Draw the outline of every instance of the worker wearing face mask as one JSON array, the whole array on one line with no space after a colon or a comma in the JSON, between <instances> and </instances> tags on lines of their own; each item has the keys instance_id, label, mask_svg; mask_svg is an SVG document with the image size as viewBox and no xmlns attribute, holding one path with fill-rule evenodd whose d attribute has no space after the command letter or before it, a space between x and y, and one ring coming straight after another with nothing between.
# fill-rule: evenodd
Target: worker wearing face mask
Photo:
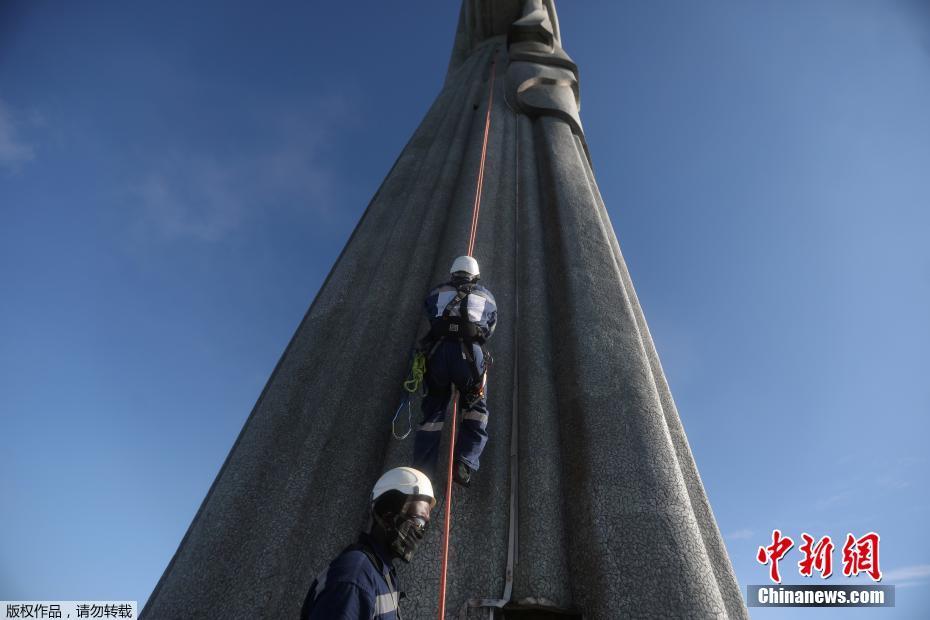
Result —
<instances>
[{"instance_id":1,"label":"worker wearing face mask","mask_svg":"<svg viewBox=\"0 0 930 620\"><path fill-rule=\"evenodd\" d=\"M399 620L401 616L399 607L400 593L393 564L396 558L409 563L425 534L430 518L430 513L436 502L430 480L420 471L407 467L398 467L387 472L375 483L371 497L369 530L361 534L357 543L345 548L311 584L301 611L301 620Z\"/></svg>"}]
</instances>

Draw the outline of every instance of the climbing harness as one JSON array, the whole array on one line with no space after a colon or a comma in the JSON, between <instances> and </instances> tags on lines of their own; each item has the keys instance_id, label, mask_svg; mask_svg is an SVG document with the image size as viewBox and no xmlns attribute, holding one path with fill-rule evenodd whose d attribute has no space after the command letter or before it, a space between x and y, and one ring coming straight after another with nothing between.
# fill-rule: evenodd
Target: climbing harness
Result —
<instances>
[{"instance_id":1,"label":"climbing harness","mask_svg":"<svg viewBox=\"0 0 930 620\"><path fill-rule=\"evenodd\" d=\"M482 349L482 357L489 357L483 346L484 339L476 323L469 320L468 309L468 297L472 294L473 284L458 286L456 295L446 306L442 312L441 321L435 321L428 337L434 344L431 349L430 358L440 340L458 340L461 344L462 358L468 361L475 392L483 392L484 372L479 368L471 345L478 344ZM484 364L486 370L488 364ZM457 314L452 313L457 310Z\"/></svg>"}]
</instances>

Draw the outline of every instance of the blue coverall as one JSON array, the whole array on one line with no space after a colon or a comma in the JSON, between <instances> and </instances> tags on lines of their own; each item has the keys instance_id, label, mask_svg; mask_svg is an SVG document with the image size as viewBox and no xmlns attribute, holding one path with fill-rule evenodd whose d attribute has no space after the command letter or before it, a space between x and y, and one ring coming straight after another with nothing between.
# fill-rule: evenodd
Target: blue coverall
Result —
<instances>
[{"instance_id":1,"label":"blue coverall","mask_svg":"<svg viewBox=\"0 0 930 620\"><path fill-rule=\"evenodd\" d=\"M362 534L358 544L348 548L339 555L311 584L301 612L300 620L398 620L400 616L398 606L400 595L397 588L396 572L392 564L392 557L387 550L373 540L366 534ZM367 547L382 564L383 570L379 569L359 547Z\"/></svg>"},{"instance_id":2,"label":"blue coverall","mask_svg":"<svg viewBox=\"0 0 930 620\"><path fill-rule=\"evenodd\" d=\"M497 307L493 296L488 289L476 284L463 300L467 311L467 321L475 326L479 341L470 343L451 336L443 338L437 343L427 363L426 384L428 392L421 403L422 421L417 430L414 443L414 467L433 477L436 472L438 453L446 411L454 384L459 390L462 420L456 442L456 458L464 462L473 472L479 468L481 455L488 438L487 431L488 417L484 352L480 344L491 337L497 322ZM448 282L433 289L425 299L425 310L432 326L447 320L443 315L459 318L462 304L456 303L457 287ZM470 398L479 391L476 382L484 380L485 384L480 398ZM468 359L468 348L475 362Z\"/></svg>"}]
</instances>

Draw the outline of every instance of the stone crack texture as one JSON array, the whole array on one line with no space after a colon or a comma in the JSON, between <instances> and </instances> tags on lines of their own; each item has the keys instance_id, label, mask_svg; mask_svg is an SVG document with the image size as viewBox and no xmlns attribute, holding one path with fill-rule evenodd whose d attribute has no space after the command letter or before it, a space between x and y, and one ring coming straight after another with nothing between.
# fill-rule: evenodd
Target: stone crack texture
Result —
<instances>
[{"instance_id":1,"label":"stone crack texture","mask_svg":"<svg viewBox=\"0 0 930 620\"><path fill-rule=\"evenodd\" d=\"M296 618L310 582L364 526L371 485L385 469L411 462L413 442L392 439L390 422L409 363L408 353L423 327L421 304L428 289L445 278L449 263L467 247L493 64L496 74L485 178L475 254L481 266L483 283L495 294L500 310L499 328L489 345L496 361L489 375L490 441L472 489L454 491L447 616L487 617L487 610L464 608L469 599L498 599L505 590L513 496L517 510L511 600L576 610L588 618L744 618L748 615L610 221L595 180L580 119L578 70L562 47L553 0L464 0L445 85L377 192L284 353L188 531L143 611L143 618ZM413 564L399 566L406 618L437 616L442 511ZM511 486L511 442L516 415L518 484ZM444 492L444 466L435 487Z\"/></svg>"}]
</instances>

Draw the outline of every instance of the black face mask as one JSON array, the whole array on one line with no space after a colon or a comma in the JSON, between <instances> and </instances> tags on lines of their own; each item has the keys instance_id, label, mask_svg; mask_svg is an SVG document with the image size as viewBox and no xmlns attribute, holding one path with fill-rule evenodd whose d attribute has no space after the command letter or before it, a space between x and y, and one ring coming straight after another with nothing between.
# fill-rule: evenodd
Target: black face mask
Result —
<instances>
[{"instance_id":1,"label":"black face mask","mask_svg":"<svg viewBox=\"0 0 930 620\"><path fill-rule=\"evenodd\" d=\"M466 289L470 291L477 283L479 277L473 277L453 276L451 280L450 284L458 289Z\"/></svg>"},{"instance_id":2,"label":"black face mask","mask_svg":"<svg viewBox=\"0 0 930 620\"><path fill-rule=\"evenodd\" d=\"M387 536L387 543L392 554L406 563L410 562L420 542L425 536L425 526L419 526L416 519L400 514L393 516L390 522L386 522L379 517L380 522Z\"/></svg>"}]
</instances>

